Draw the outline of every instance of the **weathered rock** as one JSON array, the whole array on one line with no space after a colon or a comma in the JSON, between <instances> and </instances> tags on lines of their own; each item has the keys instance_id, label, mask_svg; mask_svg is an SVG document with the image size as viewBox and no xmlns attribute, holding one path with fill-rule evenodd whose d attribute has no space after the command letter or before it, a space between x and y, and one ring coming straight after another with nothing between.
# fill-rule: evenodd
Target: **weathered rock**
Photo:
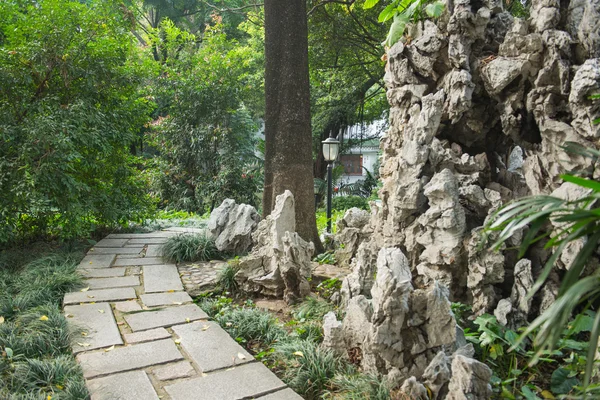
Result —
<instances>
[{"instance_id":1,"label":"weathered rock","mask_svg":"<svg viewBox=\"0 0 600 400\"><path fill-rule=\"evenodd\" d=\"M330 311L323 318L323 339L322 346L329 349L333 350L337 354L344 354L345 348L343 336L342 322L337 320L336 316L334 312Z\"/></svg>"},{"instance_id":2,"label":"weathered rock","mask_svg":"<svg viewBox=\"0 0 600 400\"><path fill-rule=\"evenodd\" d=\"M337 232L335 236L335 241L337 245L335 256L337 264L343 267L348 267L352 258L357 254L360 243L369 235L363 231L364 226L368 224L371 215L367 211L356 208L351 208L345 212L344 216L338 223Z\"/></svg>"},{"instance_id":3,"label":"weathered rock","mask_svg":"<svg viewBox=\"0 0 600 400\"><path fill-rule=\"evenodd\" d=\"M212 211L208 224L208 229L215 240L215 244L218 250L235 254L244 254L252 247L252 234L256 229L260 220L260 217L255 208L246 204L236 204L234 200L230 199L225 199L221 205Z\"/></svg>"},{"instance_id":4,"label":"weathered rock","mask_svg":"<svg viewBox=\"0 0 600 400\"><path fill-rule=\"evenodd\" d=\"M470 358L465 357L461 355L457 355L453 358L452 365L452 377L450 380L448 388L450 390L445 400L461 400L480 399L482 400L491 398L492 392L490 382L492 372L490 368L485 364Z\"/></svg>"},{"instance_id":5,"label":"weathered rock","mask_svg":"<svg viewBox=\"0 0 600 400\"><path fill-rule=\"evenodd\" d=\"M270 215L259 223L257 228L253 235L255 245L252 252L240 260L239 269L235 279L241 286L244 291L259 293L269 296L281 297L285 296L286 301L292 303L305 296L311 291L307 280L311 274L311 260L314 249L312 242L306 242L295 233L295 202L292 193L286 190L283 194L277 196L274 209Z\"/></svg>"}]
</instances>

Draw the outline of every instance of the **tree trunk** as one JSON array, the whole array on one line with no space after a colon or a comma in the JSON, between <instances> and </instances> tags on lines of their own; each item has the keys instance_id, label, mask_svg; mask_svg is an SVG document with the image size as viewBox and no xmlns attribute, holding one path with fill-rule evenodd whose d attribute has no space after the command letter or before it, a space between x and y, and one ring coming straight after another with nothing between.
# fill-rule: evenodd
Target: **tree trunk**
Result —
<instances>
[{"instance_id":1,"label":"tree trunk","mask_svg":"<svg viewBox=\"0 0 600 400\"><path fill-rule=\"evenodd\" d=\"M265 125L265 185L263 199L263 216L269 215L274 207L275 197L288 189L294 194L296 206L296 230L303 239L313 241L318 250L322 249L317 230L315 217L310 102L308 59L308 32L305 0L266 0L264 5L265 13L265 90L266 102Z\"/></svg>"}]
</instances>

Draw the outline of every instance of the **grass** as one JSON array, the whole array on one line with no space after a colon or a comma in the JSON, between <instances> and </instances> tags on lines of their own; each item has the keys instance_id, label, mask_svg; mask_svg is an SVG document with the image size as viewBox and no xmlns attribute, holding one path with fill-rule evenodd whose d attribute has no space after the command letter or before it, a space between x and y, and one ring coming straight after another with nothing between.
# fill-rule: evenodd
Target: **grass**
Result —
<instances>
[{"instance_id":1,"label":"grass","mask_svg":"<svg viewBox=\"0 0 600 400\"><path fill-rule=\"evenodd\" d=\"M209 236L205 234L189 234L185 233L171 237L162 245L162 254L165 258L178 263L186 261L207 261L222 258L222 254L216 248L214 240Z\"/></svg>"},{"instance_id":2,"label":"grass","mask_svg":"<svg viewBox=\"0 0 600 400\"><path fill-rule=\"evenodd\" d=\"M0 252L0 325L0 399L85 399L89 397L81 371L71 352L72 334L66 319L61 312L61 303L64 293L81 286L81 278L76 272L77 265L84 253L47 248L55 254L43 256L29 249Z\"/></svg>"},{"instance_id":3,"label":"grass","mask_svg":"<svg viewBox=\"0 0 600 400\"><path fill-rule=\"evenodd\" d=\"M229 293L233 295L237 294L239 287L238 283L235 279L235 276L239 270L239 258L234 258L236 259L229 260L227 265L220 272L218 276L218 286L223 292Z\"/></svg>"},{"instance_id":4,"label":"grass","mask_svg":"<svg viewBox=\"0 0 600 400\"><path fill-rule=\"evenodd\" d=\"M231 298L221 296L216 298L205 297L198 300L197 304L238 342L244 345L258 359L262 361L284 380L290 387L306 399L366 399L383 400L392 399L387 383L374 376L360 374L354 366L337 356L331 351L320 346L322 339L322 318L328 311L336 310L334 306L322 299L310 297L296 307L292 314L293 319L284 325L269 312L255 308L250 300L244 305L236 305Z\"/></svg>"}]
</instances>

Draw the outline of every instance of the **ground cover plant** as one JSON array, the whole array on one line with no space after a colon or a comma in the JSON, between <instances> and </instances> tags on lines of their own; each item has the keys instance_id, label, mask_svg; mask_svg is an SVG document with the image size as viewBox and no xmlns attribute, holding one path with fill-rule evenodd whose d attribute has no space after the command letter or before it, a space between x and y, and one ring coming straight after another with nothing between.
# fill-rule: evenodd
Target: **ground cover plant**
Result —
<instances>
[{"instance_id":1,"label":"ground cover plant","mask_svg":"<svg viewBox=\"0 0 600 400\"><path fill-rule=\"evenodd\" d=\"M337 312L337 307L321 298L308 297L293 309L288 321L284 323L267 311L256 308L255 304L250 300L237 304L232 298L224 296L207 296L196 300L198 305L239 343L245 346L255 357L269 367L294 390L306 399L363 399L384 400L393 399L389 386L381 377L363 374L347 360L320 346L322 339L322 318L329 311Z\"/></svg>"},{"instance_id":2,"label":"ground cover plant","mask_svg":"<svg viewBox=\"0 0 600 400\"><path fill-rule=\"evenodd\" d=\"M208 261L222 258L222 254L218 250L213 239L205 233L195 234L184 233L169 238L162 246L162 255L167 259L178 263L188 261L188 262L197 261Z\"/></svg>"},{"instance_id":3,"label":"ground cover plant","mask_svg":"<svg viewBox=\"0 0 600 400\"><path fill-rule=\"evenodd\" d=\"M26 249L17 249L0 253L0 399L87 399L88 395L80 366L76 362L71 351L72 336L66 317L60 312L63 294L81 285L81 278L76 271L77 266L83 255L82 251L66 247L59 249L43 246L48 253L39 253L37 248L32 252L31 246Z\"/></svg>"}]
</instances>

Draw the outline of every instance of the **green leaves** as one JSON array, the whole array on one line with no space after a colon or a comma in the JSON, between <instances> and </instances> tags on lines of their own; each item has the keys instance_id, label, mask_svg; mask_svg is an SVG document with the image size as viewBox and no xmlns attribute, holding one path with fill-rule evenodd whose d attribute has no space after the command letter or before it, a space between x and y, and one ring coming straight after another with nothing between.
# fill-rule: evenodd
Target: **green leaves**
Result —
<instances>
[{"instance_id":1,"label":"green leaves","mask_svg":"<svg viewBox=\"0 0 600 400\"><path fill-rule=\"evenodd\" d=\"M444 3L440 1L436 1L436 2L428 4L425 9L428 16L433 17L431 18L436 18L440 17L443 12L445 5Z\"/></svg>"},{"instance_id":2,"label":"green leaves","mask_svg":"<svg viewBox=\"0 0 600 400\"><path fill-rule=\"evenodd\" d=\"M394 2L390 4L379 14L378 18L378 22L382 23L387 21L393 17L396 11L396 7L395 2Z\"/></svg>"},{"instance_id":3,"label":"green leaves","mask_svg":"<svg viewBox=\"0 0 600 400\"><path fill-rule=\"evenodd\" d=\"M363 9L367 10L368 9L372 8L379 3L379 0L365 0L364 4L363 5Z\"/></svg>"},{"instance_id":4,"label":"green leaves","mask_svg":"<svg viewBox=\"0 0 600 400\"><path fill-rule=\"evenodd\" d=\"M570 371L564 368L558 368L552 373L551 380L551 389L553 393L558 394L567 394L571 391L574 386L579 384L579 380L571 375L572 371Z\"/></svg>"},{"instance_id":5,"label":"green leaves","mask_svg":"<svg viewBox=\"0 0 600 400\"><path fill-rule=\"evenodd\" d=\"M409 16L405 14L394 14L394 20L391 26L388 34L385 41L381 44L385 47L391 47L401 38L404 33L405 27L409 20Z\"/></svg>"}]
</instances>

